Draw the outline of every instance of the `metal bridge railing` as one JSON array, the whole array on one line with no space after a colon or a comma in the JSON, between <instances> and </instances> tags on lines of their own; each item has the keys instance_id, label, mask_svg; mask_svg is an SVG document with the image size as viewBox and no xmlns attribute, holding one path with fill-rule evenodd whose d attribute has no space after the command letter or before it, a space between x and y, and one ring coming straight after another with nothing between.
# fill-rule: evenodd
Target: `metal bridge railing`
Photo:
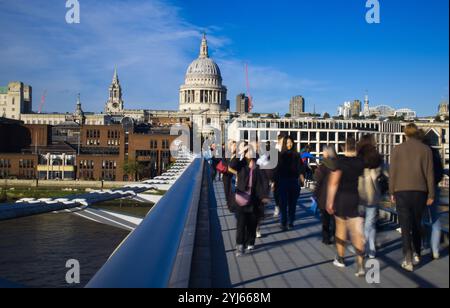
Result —
<instances>
[{"instance_id":1,"label":"metal bridge railing","mask_svg":"<svg viewBox=\"0 0 450 308\"><path fill-rule=\"evenodd\" d=\"M203 176L204 160L197 157L152 210L141 224L129 235L105 264L87 285L88 288L162 288L171 287L184 288L188 287L191 268L191 264L196 230L198 209Z\"/></svg>"}]
</instances>

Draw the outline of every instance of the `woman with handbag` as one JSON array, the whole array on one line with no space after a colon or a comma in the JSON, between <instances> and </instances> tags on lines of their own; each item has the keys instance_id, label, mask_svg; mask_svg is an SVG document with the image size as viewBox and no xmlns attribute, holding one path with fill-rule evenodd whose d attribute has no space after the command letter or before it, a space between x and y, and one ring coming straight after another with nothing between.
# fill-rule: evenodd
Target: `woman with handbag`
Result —
<instances>
[{"instance_id":1,"label":"woman with handbag","mask_svg":"<svg viewBox=\"0 0 450 308\"><path fill-rule=\"evenodd\" d=\"M376 227L378 216L378 212L379 204L382 198L380 186L378 180L382 173L382 169L381 168L383 161L382 157L377 150L374 135L364 135L361 138L357 146L357 155L364 161L364 172L359 178L358 188L360 200L360 206L364 213L365 220L364 225L364 231L366 243L366 251L370 259L376 258L376 235L377 231Z\"/></svg>"},{"instance_id":2,"label":"woman with handbag","mask_svg":"<svg viewBox=\"0 0 450 308\"><path fill-rule=\"evenodd\" d=\"M256 237L257 220L255 209L260 202L269 203L268 194L269 196L268 186L265 182L260 170L256 163L253 147L245 144L242 150L243 160L234 160L229 167L229 171L237 176L236 192L235 197L237 219L236 242L236 257L242 256L244 252L249 253L254 250Z\"/></svg>"}]
</instances>

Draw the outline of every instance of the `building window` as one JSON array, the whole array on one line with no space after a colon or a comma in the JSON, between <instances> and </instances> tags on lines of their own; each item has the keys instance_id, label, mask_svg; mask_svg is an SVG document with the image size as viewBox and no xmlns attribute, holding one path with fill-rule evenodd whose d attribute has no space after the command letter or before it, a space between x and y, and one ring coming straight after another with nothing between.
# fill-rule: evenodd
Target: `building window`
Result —
<instances>
[{"instance_id":1,"label":"building window","mask_svg":"<svg viewBox=\"0 0 450 308\"><path fill-rule=\"evenodd\" d=\"M11 168L11 163L9 159L0 159L0 168Z\"/></svg>"},{"instance_id":2,"label":"building window","mask_svg":"<svg viewBox=\"0 0 450 308\"><path fill-rule=\"evenodd\" d=\"M158 141L156 140L151 140L150 143L150 149L157 149L158 147Z\"/></svg>"},{"instance_id":3,"label":"building window","mask_svg":"<svg viewBox=\"0 0 450 308\"><path fill-rule=\"evenodd\" d=\"M301 132L301 140L304 141L308 141L308 133L306 132Z\"/></svg>"},{"instance_id":4,"label":"building window","mask_svg":"<svg viewBox=\"0 0 450 308\"><path fill-rule=\"evenodd\" d=\"M426 135L427 138L432 146L439 146L439 139L440 139L438 135L432 130L430 130Z\"/></svg>"},{"instance_id":5,"label":"building window","mask_svg":"<svg viewBox=\"0 0 450 308\"><path fill-rule=\"evenodd\" d=\"M116 179L116 173L115 171L117 167L117 165L116 161L103 160L102 163L102 172L101 176L102 180L111 181L115 181Z\"/></svg>"},{"instance_id":6,"label":"building window","mask_svg":"<svg viewBox=\"0 0 450 308\"><path fill-rule=\"evenodd\" d=\"M102 169L116 169L117 165L116 161L111 161L103 160L102 163Z\"/></svg>"},{"instance_id":7,"label":"building window","mask_svg":"<svg viewBox=\"0 0 450 308\"><path fill-rule=\"evenodd\" d=\"M94 169L94 161L90 160L80 160L79 167L81 169Z\"/></svg>"},{"instance_id":8,"label":"building window","mask_svg":"<svg viewBox=\"0 0 450 308\"><path fill-rule=\"evenodd\" d=\"M334 132L330 132L332 133L329 133L329 141L336 141L336 136Z\"/></svg>"}]
</instances>

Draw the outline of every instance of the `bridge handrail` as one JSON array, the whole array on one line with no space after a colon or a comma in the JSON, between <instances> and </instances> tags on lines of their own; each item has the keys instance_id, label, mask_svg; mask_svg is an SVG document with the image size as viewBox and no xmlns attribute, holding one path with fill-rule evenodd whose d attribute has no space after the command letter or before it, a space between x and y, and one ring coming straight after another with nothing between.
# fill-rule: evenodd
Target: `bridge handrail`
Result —
<instances>
[{"instance_id":1,"label":"bridge handrail","mask_svg":"<svg viewBox=\"0 0 450 308\"><path fill-rule=\"evenodd\" d=\"M188 287L197 221L197 215L203 176L204 160L197 158L174 184L139 226L129 235L105 264L86 286L90 288L161 288L172 287L183 288Z\"/></svg>"}]
</instances>

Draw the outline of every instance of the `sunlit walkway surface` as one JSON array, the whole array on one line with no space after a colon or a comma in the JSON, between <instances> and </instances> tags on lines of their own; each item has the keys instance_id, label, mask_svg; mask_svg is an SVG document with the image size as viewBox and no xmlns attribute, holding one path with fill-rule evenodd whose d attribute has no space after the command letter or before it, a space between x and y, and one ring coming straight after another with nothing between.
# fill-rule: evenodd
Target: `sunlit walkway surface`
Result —
<instances>
[{"instance_id":1,"label":"sunlit walkway surface","mask_svg":"<svg viewBox=\"0 0 450 308\"><path fill-rule=\"evenodd\" d=\"M259 288L336 287L353 288L358 287L449 287L449 271L448 248L444 251L441 259L437 261L432 261L430 255L425 256L423 262L414 273L408 273L402 270L399 265L402 259L400 234L395 230L397 226L387 223L381 226L381 230L378 237L378 242L380 246L378 258L381 267L380 284L368 284L364 278L358 278L354 276L355 268L354 257L351 251L347 253L348 268L344 269L338 269L332 265L335 254L335 246L326 246L321 243L321 225L319 219L307 210L310 205L311 192L302 192L297 213L297 222L294 230L282 233L279 227L278 221L272 217L273 205L268 207L267 212L270 216L265 220L262 228L263 238L257 239L256 250L251 254L237 259L234 254L236 221L234 215L230 213L226 207L222 182L214 182L217 207L210 205L212 235L218 235L212 239L212 281L214 287Z\"/></svg>"}]
</instances>

